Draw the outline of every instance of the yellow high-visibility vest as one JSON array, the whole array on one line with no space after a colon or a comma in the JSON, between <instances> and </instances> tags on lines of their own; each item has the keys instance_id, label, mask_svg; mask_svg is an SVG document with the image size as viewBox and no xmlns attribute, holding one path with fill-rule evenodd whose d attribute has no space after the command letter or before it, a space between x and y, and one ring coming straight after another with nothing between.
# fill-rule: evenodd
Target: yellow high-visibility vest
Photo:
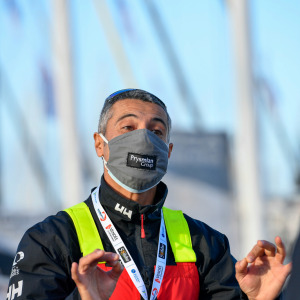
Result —
<instances>
[{"instance_id":1,"label":"yellow high-visibility vest","mask_svg":"<svg viewBox=\"0 0 300 300\"><path fill-rule=\"evenodd\" d=\"M192 246L191 238L189 228L186 220L181 210L173 210L163 207L163 212L167 233L175 259L175 262L196 262L196 256ZM88 206L83 202L65 210L69 215L73 221L77 234L82 255L84 256L92 252L96 249L104 249L101 239L94 221Z\"/></svg>"}]
</instances>

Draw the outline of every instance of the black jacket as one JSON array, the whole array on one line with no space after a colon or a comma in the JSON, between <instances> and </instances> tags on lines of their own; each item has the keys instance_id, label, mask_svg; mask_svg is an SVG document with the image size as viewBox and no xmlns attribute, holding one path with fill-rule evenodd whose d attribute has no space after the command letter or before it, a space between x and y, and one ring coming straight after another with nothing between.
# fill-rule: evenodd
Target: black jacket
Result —
<instances>
[{"instance_id":1,"label":"black jacket","mask_svg":"<svg viewBox=\"0 0 300 300\"><path fill-rule=\"evenodd\" d=\"M13 300L12 293L15 292L15 299L80 299L75 284L71 278L71 268L72 262L78 262L81 256L78 240L72 220L66 212L62 211L55 216L51 216L29 229L24 235L19 245L9 284L9 292ZM160 223L160 212L167 195L167 187L161 182L158 186L154 205L141 206L135 202L125 199L112 190L102 178L100 192L100 199L101 203L114 224L140 271L149 293L152 285L153 271L156 260L156 256ZM243 297L235 277L235 272L234 268L235 260L231 255L228 240L225 236L202 222L185 215L190 230L193 247L197 257L196 264L199 272L200 284L200 294L199 299L239 299ZM100 223L93 208L91 196L85 202L88 206L96 223L105 251L115 252ZM174 257L172 251L168 251L167 265L175 265ZM141 214L144 215L145 238L141 238ZM131 220L127 215L132 210ZM17 292L21 292L19 298ZM167 249L171 249L170 244Z\"/></svg>"}]
</instances>

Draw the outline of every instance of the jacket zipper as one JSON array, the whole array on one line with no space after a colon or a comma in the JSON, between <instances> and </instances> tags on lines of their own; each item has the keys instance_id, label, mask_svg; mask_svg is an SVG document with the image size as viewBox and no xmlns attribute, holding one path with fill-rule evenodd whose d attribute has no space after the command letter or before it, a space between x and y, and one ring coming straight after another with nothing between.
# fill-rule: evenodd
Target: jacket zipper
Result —
<instances>
[{"instance_id":1,"label":"jacket zipper","mask_svg":"<svg viewBox=\"0 0 300 300\"><path fill-rule=\"evenodd\" d=\"M145 238L144 223L144 214L141 214L141 238Z\"/></svg>"}]
</instances>

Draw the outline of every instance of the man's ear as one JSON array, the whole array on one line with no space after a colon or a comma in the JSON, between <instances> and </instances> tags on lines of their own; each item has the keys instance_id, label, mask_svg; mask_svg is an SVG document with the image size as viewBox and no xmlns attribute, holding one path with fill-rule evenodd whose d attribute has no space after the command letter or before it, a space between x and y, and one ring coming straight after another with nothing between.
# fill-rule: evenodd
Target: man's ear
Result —
<instances>
[{"instance_id":1,"label":"man's ear","mask_svg":"<svg viewBox=\"0 0 300 300\"><path fill-rule=\"evenodd\" d=\"M172 150L173 150L173 143L169 143L169 147L168 158L170 158Z\"/></svg>"},{"instance_id":2,"label":"man's ear","mask_svg":"<svg viewBox=\"0 0 300 300\"><path fill-rule=\"evenodd\" d=\"M96 132L95 132L93 136L94 137L95 145L95 149L98 157L102 157L104 154L103 152L104 142L100 135Z\"/></svg>"}]
</instances>

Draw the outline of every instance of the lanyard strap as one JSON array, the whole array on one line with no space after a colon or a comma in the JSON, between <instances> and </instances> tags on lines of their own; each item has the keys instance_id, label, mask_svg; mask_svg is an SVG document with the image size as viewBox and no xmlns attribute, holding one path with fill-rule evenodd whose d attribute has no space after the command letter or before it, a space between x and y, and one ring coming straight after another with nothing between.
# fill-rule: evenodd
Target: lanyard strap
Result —
<instances>
[{"instance_id":1,"label":"lanyard strap","mask_svg":"<svg viewBox=\"0 0 300 300\"><path fill-rule=\"evenodd\" d=\"M100 185L91 194L94 207L101 224L109 239L117 254L121 257L121 261L125 268L132 281L136 287L143 298L143 299L148 300L148 296L146 288L144 282L136 265L124 243L112 222L102 206L99 200L99 191ZM161 210L161 219L160 230L157 254L156 265L150 298L150 300L155 300L159 292L164 274L166 266L167 252L167 244L165 224L163 214Z\"/></svg>"}]
</instances>

